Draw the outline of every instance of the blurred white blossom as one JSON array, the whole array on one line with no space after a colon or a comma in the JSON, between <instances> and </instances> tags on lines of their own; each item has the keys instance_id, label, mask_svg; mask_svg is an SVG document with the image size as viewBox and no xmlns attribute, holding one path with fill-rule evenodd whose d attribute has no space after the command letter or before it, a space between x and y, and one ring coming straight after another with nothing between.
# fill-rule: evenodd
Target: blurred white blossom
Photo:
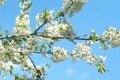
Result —
<instances>
[{"instance_id":1,"label":"blurred white blossom","mask_svg":"<svg viewBox=\"0 0 120 80\"><path fill-rule=\"evenodd\" d=\"M22 27L20 26L24 27L28 27L30 24L30 19L28 14L26 14L22 16L18 16L16 19L16 26L19 26Z\"/></svg>"},{"instance_id":2,"label":"blurred white blossom","mask_svg":"<svg viewBox=\"0 0 120 80\"><path fill-rule=\"evenodd\" d=\"M62 37L57 39L58 40L63 39L68 38L66 39L73 40L76 36L76 35L72 28L72 27L67 21L63 23L56 21L55 20L53 24L48 24L47 23L46 28L44 32L44 36L45 35L52 37ZM55 40L54 39L46 38L44 39L48 42L54 42Z\"/></svg>"},{"instance_id":3,"label":"blurred white blossom","mask_svg":"<svg viewBox=\"0 0 120 80\"><path fill-rule=\"evenodd\" d=\"M64 0L63 7L62 6L64 15L69 15L70 17L75 13L81 11L82 7L87 1L88 0Z\"/></svg>"},{"instance_id":4,"label":"blurred white blossom","mask_svg":"<svg viewBox=\"0 0 120 80\"><path fill-rule=\"evenodd\" d=\"M115 28L111 27L105 31L102 36L102 40L104 40L104 45L101 46L102 50L103 49L111 48L118 47L120 46L120 31Z\"/></svg>"},{"instance_id":5,"label":"blurred white blossom","mask_svg":"<svg viewBox=\"0 0 120 80\"><path fill-rule=\"evenodd\" d=\"M53 53L52 57L51 57L54 62L58 62L66 60L68 57L68 51L60 48L61 47L54 47L53 52Z\"/></svg>"},{"instance_id":6,"label":"blurred white blossom","mask_svg":"<svg viewBox=\"0 0 120 80\"><path fill-rule=\"evenodd\" d=\"M98 57L92 54L92 49L87 45L83 43L77 43L76 47L77 47L71 54L71 55L73 59L74 62L75 60L75 62L79 60L77 59L81 59L84 60L89 64L93 64L98 58Z\"/></svg>"},{"instance_id":7,"label":"blurred white blossom","mask_svg":"<svg viewBox=\"0 0 120 80\"><path fill-rule=\"evenodd\" d=\"M4 5L4 3L8 0L0 0L0 5Z\"/></svg>"},{"instance_id":8,"label":"blurred white blossom","mask_svg":"<svg viewBox=\"0 0 120 80\"><path fill-rule=\"evenodd\" d=\"M30 19L28 14L22 16L18 16L16 19L16 27L14 27L13 32L14 35L20 35L24 34L25 35L29 35L31 33L30 29L29 25L30 27Z\"/></svg>"},{"instance_id":9,"label":"blurred white blossom","mask_svg":"<svg viewBox=\"0 0 120 80\"><path fill-rule=\"evenodd\" d=\"M40 25L44 22L42 21L47 21L51 23L54 21L54 14L53 16L54 11L52 10L45 10L43 13L37 14L36 19L37 24Z\"/></svg>"},{"instance_id":10,"label":"blurred white blossom","mask_svg":"<svg viewBox=\"0 0 120 80\"><path fill-rule=\"evenodd\" d=\"M99 56L101 62L104 62L106 58L107 57L102 56Z\"/></svg>"},{"instance_id":11,"label":"blurred white blossom","mask_svg":"<svg viewBox=\"0 0 120 80\"><path fill-rule=\"evenodd\" d=\"M23 15L29 12L30 10L31 4L32 6L31 0L23 0L25 1L21 1L19 5L20 9L21 7L20 13Z\"/></svg>"}]
</instances>

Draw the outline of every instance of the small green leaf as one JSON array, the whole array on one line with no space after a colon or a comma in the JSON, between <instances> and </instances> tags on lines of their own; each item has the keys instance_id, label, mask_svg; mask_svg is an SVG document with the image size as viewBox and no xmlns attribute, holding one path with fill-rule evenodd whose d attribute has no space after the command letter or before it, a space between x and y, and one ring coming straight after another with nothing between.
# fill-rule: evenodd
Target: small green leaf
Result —
<instances>
[{"instance_id":1,"label":"small green leaf","mask_svg":"<svg viewBox=\"0 0 120 80\"><path fill-rule=\"evenodd\" d=\"M96 65L98 68L98 72L102 74L103 72L107 72L108 71L106 67L100 62L99 61Z\"/></svg>"}]
</instances>

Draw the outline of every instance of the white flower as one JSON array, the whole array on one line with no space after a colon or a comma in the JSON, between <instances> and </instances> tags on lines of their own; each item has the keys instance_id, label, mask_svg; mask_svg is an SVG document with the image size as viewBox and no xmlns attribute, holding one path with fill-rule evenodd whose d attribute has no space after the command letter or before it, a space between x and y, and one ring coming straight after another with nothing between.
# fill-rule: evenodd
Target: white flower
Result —
<instances>
[{"instance_id":1,"label":"white flower","mask_svg":"<svg viewBox=\"0 0 120 80\"><path fill-rule=\"evenodd\" d=\"M40 26L42 24L43 16L44 14L42 12L40 15L39 13L36 17L36 21Z\"/></svg>"},{"instance_id":2,"label":"white flower","mask_svg":"<svg viewBox=\"0 0 120 80\"><path fill-rule=\"evenodd\" d=\"M54 11L52 10L48 11L50 10L47 10L43 13L41 13L36 16L36 23L37 21L38 25L41 25L44 19L45 19L49 22L52 23L53 20L54 22L54 14L53 16Z\"/></svg>"},{"instance_id":3,"label":"white flower","mask_svg":"<svg viewBox=\"0 0 120 80\"><path fill-rule=\"evenodd\" d=\"M57 21L54 21L53 24L48 24L47 23L46 28L44 32L44 36L45 35L52 37L64 37L62 38L55 39L58 40L67 38L68 39L69 37L69 40L75 40L73 39L77 36L76 35L73 30L71 26L68 22L64 23L66 22L62 23ZM45 38L46 41L49 42L54 42L55 40L49 38Z\"/></svg>"},{"instance_id":4,"label":"white flower","mask_svg":"<svg viewBox=\"0 0 120 80\"><path fill-rule=\"evenodd\" d=\"M51 57L54 62L58 62L66 60L68 57L68 51L60 48L61 47L54 47L53 52L53 53L52 57Z\"/></svg>"},{"instance_id":5,"label":"white flower","mask_svg":"<svg viewBox=\"0 0 120 80\"><path fill-rule=\"evenodd\" d=\"M66 15L72 16L74 13L79 12L82 8L82 6L88 1L86 0L64 0L63 7L63 13Z\"/></svg>"},{"instance_id":6,"label":"white flower","mask_svg":"<svg viewBox=\"0 0 120 80\"><path fill-rule=\"evenodd\" d=\"M31 34L30 27L29 28L30 24L30 19L28 14L23 15L19 16L16 18L16 26L13 30L13 35L17 35L15 36L22 35L27 35Z\"/></svg>"},{"instance_id":7,"label":"white flower","mask_svg":"<svg viewBox=\"0 0 120 80\"><path fill-rule=\"evenodd\" d=\"M32 33L30 30L31 29L27 29L20 27L14 27L13 31L13 35L20 36L18 35L28 35ZM21 37L22 37L23 36L21 36Z\"/></svg>"},{"instance_id":8,"label":"white flower","mask_svg":"<svg viewBox=\"0 0 120 80\"><path fill-rule=\"evenodd\" d=\"M30 10L31 0L24 0L20 2L19 7L21 8L21 12L20 10L21 14L25 14L29 12Z\"/></svg>"},{"instance_id":9,"label":"white flower","mask_svg":"<svg viewBox=\"0 0 120 80\"><path fill-rule=\"evenodd\" d=\"M106 58L107 57L102 56L99 56L101 62L104 62Z\"/></svg>"},{"instance_id":10,"label":"white flower","mask_svg":"<svg viewBox=\"0 0 120 80\"><path fill-rule=\"evenodd\" d=\"M115 28L111 27L110 28L106 30L103 34L101 38L103 38L101 39L105 41L105 46L101 46L102 49L102 47L106 47L106 49L109 48L113 47L111 48L118 47L120 46L120 31ZM105 48L103 48L103 49L104 49Z\"/></svg>"},{"instance_id":11,"label":"white flower","mask_svg":"<svg viewBox=\"0 0 120 80\"><path fill-rule=\"evenodd\" d=\"M91 33L95 33L95 32L92 28Z\"/></svg>"},{"instance_id":12,"label":"white flower","mask_svg":"<svg viewBox=\"0 0 120 80\"><path fill-rule=\"evenodd\" d=\"M31 36L27 38L26 41L25 46L24 46L26 49L27 51L27 49L31 51L32 52L34 52L35 48L35 46L43 39L39 36L33 37Z\"/></svg>"},{"instance_id":13,"label":"white flower","mask_svg":"<svg viewBox=\"0 0 120 80\"><path fill-rule=\"evenodd\" d=\"M1 60L3 55L5 51L5 49L3 45L1 39L0 41L0 60Z\"/></svg>"},{"instance_id":14,"label":"white flower","mask_svg":"<svg viewBox=\"0 0 120 80\"><path fill-rule=\"evenodd\" d=\"M91 54L92 50L90 47L85 44L78 43L76 46L77 46L76 52L77 50L80 54L80 52L87 54Z\"/></svg>"},{"instance_id":15,"label":"white flower","mask_svg":"<svg viewBox=\"0 0 120 80\"><path fill-rule=\"evenodd\" d=\"M0 66L1 64L0 68L0 72L3 71L8 71L8 73L11 69L11 66L14 67L16 66L10 61L6 62L4 61L0 61Z\"/></svg>"},{"instance_id":16,"label":"white flower","mask_svg":"<svg viewBox=\"0 0 120 80\"><path fill-rule=\"evenodd\" d=\"M77 59L81 59L85 61L89 64L93 64L98 58L98 57L92 54L92 50L89 46L84 43L77 43L76 47L77 45L77 47L73 52L71 55L73 59L74 62L75 60L75 62L79 60Z\"/></svg>"},{"instance_id":17,"label":"white flower","mask_svg":"<svg viewBox=\"0 0 120 80\"><path fill-rule=\"evenodd\" d=\"M18 26L28 28L28 27L30 24L30 19L28 14L26 14L22 16L18 16L16 19L16 26Z\"/></svg>"},{"instance_id":18,"label":"white flower","mask_svg":"<svg viewBox=\"0 0 120 80\"><path fill-rule=\"evenodd\" d=\"M92 40L84 42L88 45L92 45L98 43L98 41L95 41Z\"/></svg>"}]
</instances>

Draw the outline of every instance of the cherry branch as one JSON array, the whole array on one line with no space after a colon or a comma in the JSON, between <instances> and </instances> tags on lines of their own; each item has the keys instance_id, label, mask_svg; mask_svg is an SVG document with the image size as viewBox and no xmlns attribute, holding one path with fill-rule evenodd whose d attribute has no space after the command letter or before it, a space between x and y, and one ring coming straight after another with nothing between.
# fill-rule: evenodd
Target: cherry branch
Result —
<instances>
[{"instance_id":1,"label":"cherry branch","mask_svg":"<svg viewBox=\"0 0 120 80\"><path fill-rule=\"evenodd\" d=\"M37 68L34 62L30 56L28 54L28 57L32 63L34 67L35 68L37 73L38 73L37 78L39 78L41 80L41 75L40 77L41 73Z\"/></svg>"},{"instance_id":2,"label":"cherry branch","mask_svg":"<svg viewBox=\"0 0 120 80\"><path fill-rule=\"evenodd\" d=\"M34 32L36 34L38 30L44 26L47 22L51 22L49 21L44 21L43 24L38 27ZM63 15L61 15L58 17L56 17L52 20L55 20L60 17Z\"/></svg>"},{"instance_id":3,"label":"cherry branch","mask_svg":"<svg viewBox=\"0 0 120 80\"><path fill-rule=\"evenodd\" d=\"M44 26L48 21L45 21L42 25L37 28L34 32L36 34L38 30Z\"/></svg>"},{"instance_id":4,"label":"cherry branch","mask_svg":"<svg viewBox=\"0 0 120 80\"><path fill-rule=\"evenodd\" d=\"M18 37L24 37L28 36L28 37L33 35L38 36L44 37L44 38L57 39L69 39L69 37L56 37L44 35L41 33L42 34L36 33L32 33L28 35L22 35L14 36L16 35L12 36L8 36L0 37L1 40L6 39L13 38L14 39ZM74 40L94 40L90 38L85 38L75 37ZM98 40L100 39L95 39Z\"/></svg>"},{"instance_id":5,"label":"cherry branch","mask_svg":"<svg viewBox=\"0 0 120 80\"><path fill-rule=\"evenodd\" d=\"M45 52L36 51L34 52L35 51L31 52L27 51L29 52L25 52L28 53L35 53L40 54ZM15 53L24 53L21 51L15 51ZM52 53L46 53L49 54L54 54Z\"/></svg>"}]
</instances>

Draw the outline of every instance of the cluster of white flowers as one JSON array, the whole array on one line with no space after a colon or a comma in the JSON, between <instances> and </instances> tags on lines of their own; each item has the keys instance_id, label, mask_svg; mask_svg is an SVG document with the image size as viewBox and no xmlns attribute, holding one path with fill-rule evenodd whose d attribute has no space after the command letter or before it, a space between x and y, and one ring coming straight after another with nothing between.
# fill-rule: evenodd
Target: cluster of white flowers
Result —
<instances>
[{"instance_id":1,"label":"cluster of white flowers","mask_svg":"<svg viewBox=\"0 0 120 80\"><path fill-rule=\"evenodd\" d=\"M83 5L88 1L86 0L64 0L63 7L63 11L64 15L67 15L71 16L75 13L80 11L81 10Z\"/></svg>"},{"instance_id":2,"label":"cluster of white flowers","mask_svg":"<svg viewBox=\"0 0 120 80\"><path fill-rule=\"evenodd\" d=\"M7 72L4 74L3 75L1 74L2 78L2 80L6 80L6 79L8 75L9 74L5 74L8 72L9 72L13 69L11 68L15 66L11 61L7 62L5 62L1 60L0 61L0 73L3 73L1 72L3 71Z\"/></svg>"},{"instance_id":3,"label":"cluster of white flowers","mask_svg":"<svg viewBox=\"0 0 120 80\"><path fill-rule=\"evenodd\" d=\"M58 40L66 38L70 38L68 39L73 40L76 36L76 35L73 30L71 25L68 23L63 23L56 21L55 20L53 24L48 24L47 23L46 28L44 32L44 36L45 35L52 37L61 37L63 38L58 38ZM50 42L54 42L55 41L49 38L45 38L46 41Z\"/></svg>"},{"instance_id":4,"label":"cluster of white flowers","mask_svg":"<svg viewBox=\"0 0 120 80\"><path fill-rule=\"evenodd\" d=\"M34 67L32 63L28 57L29 56L24 56L22 60L20 61L22 61L21 64L22 68L27 71L30 71L33 70ZM30 70L30 69L31 69L32 70Z\"/></svg>"},{"instance_id":5,"label":"cluster of white flowers","mask_svg":"<svg viewBox=\"0 0 120 80\"><path fill-rule=\"evenodd\" d=\"M101 38L102 38L102 41L103 39L105 43L103 43L105 44L100 47L103 49L111 48L118 47L120 46L120 31L115 28L111 27L110 28L106 30L103 34Z\"/></svg>"},{"instance_id":6,"label":"cluster of white flowers","mask_svg":"<svg viewBox=\"0 0 120 80\"><path fill-rule=\"evenodd\" d=\"M38 74L36 71L36 70L33 65L28 56L28 46L27 48L25 47L23 48L16 44L16 41L15 43L13 39L10 43L9 41L7 46L4 46L1 41L0 44L0 66L1 64L0 68L0 72L4 71L8 71L8 72L12 69L11 66L14 67L14 65L21 65L22 69L31 73L35 76L35 75L39 75ZM40 42L38 41L42 38L39 37L34 40L31 41L33 42L29 41L34 38L30 37L28 43L26 43L30 46L33 46L30 44L35 43ZM41 75L42 75L46 74L45 69L44 67L38 67L37 65L37 69L40 71Z\"/></svg>"},{"instance_id":7,"label":"cluster of white flowers","mask_svg":"<svg viewBox=\"0 0 120 80\"><path fill-rule=\"evenodd\" d=\"M10 46L11 42L8 42L7 45L3 45L0 41L0 60L7 62L10 61L13 57L12 47L11 44ZM15 47L14 46L14 48L15 48Z\"/></svg>"},{"instance_id":8,"label":"cluster of white flowers","mask_svg":"<svg viewBox=\"0 0 120 80\"><path fill-rule=\"evenodd\" d=\"M4 5L4 3L8 0L0 0L0 5Z\"/></svg>"},{"instance_id":9,"label":"cluster of white flowers","mask_svg":"<svg viewBox=\"0 0 120 80\"><path fill-rule=\"evenodd\" d=\"M49 53L53 55L52 56L51 59L55 62L59 62L67 60L69 53L68 51L64 49L59 47L54 47L53 50L51 46L52 46L54 42L59 40L66 39L73 41L75 38L76 40L76 35L73 29L71 24L64 18L60 19L58 17L54 18L54 11L52 10L46 10L42 13L41 13L36 16L37 26L38 27L46 26L45 30L40 34L39 33L33 34L32 33L29 26L30 26L30 18L28 12L29 14L31 4L31 0L21 0L20 5L19 5L21 9L21 14L16 19L16 26L13 30L13 36L8 39L6 35L6 39L4 39L0 40L0 72L5 71L10 71L11 68L10 67L14 65L12 64L16 64L21 66L23 70L30 72L33 76L43 75L44 76L46 75L45 68L46 67L37 66L35 67L30 56L30 55L34 53L35 51L39 53L41 52L43 56L45 56L47 57ZM98 62L102 63L105 61L106 57L102 56L99 56L99 57L93 54L92 55L92 50L90 47L90 45L97 43L96 39L100 38L101 41L101 44L103 40L103 45L100 47L103 49L110 47L116 47L120 46L120 31L115 28L110 27L109 29L105 31L103 35L100 37L92 30L91 33L92 31L93 36L89 36L92 38L88 39L91 41L85 41L85 43L77 43L76 46L75 50L70 53L72 54L70 54L75 62L79 60L80 59L85 61L89 64L95 64L93 63ZM80 11L81 10L83 5L88 1L86 0L64 0L63 7L63 11L64 15L68 15L71 16L75 13ZM39 44L46 42L45 47L41 46L38 46L40 41L42 42ZM6 0L0 0L0 5L3 5ZM24 34L24 38L23 36ZM37 67L37 71L36 69Z\"/></svg>"},{"instance_id":10,"label":"cluster of white flowers","mask_svg":"<svg viewBox=\"0 0 120 80\"><path fill-rule=\"evenodd\" d=\"M26 45L25 43L24 48L28 49L30 52L34 52L36 46L42 39L43 38L39 36L35 37L30 36L30 37L26 39ZM28 52L28 54L29 54L29 53Z\"/></svg>"},{"instance_id":11,"label":"cluster of white flowers","mask_svg":"<svg viewBox=\"0 0 120 80\"><path fill-rule=\"evenodd\" d=\"M16 65L14 64L13 64L12 60L16 57L18 56L14 56L14 53L13 55L15 48L16 50L18 45L14 45L16 44L12 41L7 43L9 44L7 46L3 45L1 41L0 42L0 72L3 71L9 71L12 69L10 67L12 66L13 67Z\"/></svg>"},{"instance_id":12,"label":"cluster of white flowers","mask_svg":"<svg viewBox=\"0 0 120 80\"><path fill-rule=\"evenodd\" d=\"M46 72L46 66L40 66L38 65L36 66L37 70L41 73L37 73L35 69L34 67L32 71L32 76L44 75L48 74Z\"/></svg>"},{"instance_id":13,"label":"cluster of white flowers","mask_svg":"<svg viewBox=\"0 0 120 80\"><path fill-rule=\"evenodd\" d=\"M16 26L24 27L28 27L30 24L30 18L28 14L26 14L24 15L18 16L16 19Z\"/></svg>"},{"instance_id":14,"label":"cluster of white flowers","mask_svg":"<svg viewBox=\"0 0 120 80\"><path fill-rule=\"evenodd\" d=\"M0 66L1 64L0 68L0 72L5 69L5 71L8 66L6 62L2 61L0 61ZM6 67L6 65L7 65L7 66Z\"/></svg>"},{"instance_id":15,"label":"cluster of white flowers","mask_svg":"<svg viewBox=\"0 0 120 80\"><path fill-rule=\"evenodd\" d=\"M16 18L16 27L14 27L13 32L14 35L23 35L21 34L27 35L31 33L30 29L29 28L30 23L30 19L28 14L23 15L19 16Z\"/></svg>"},{"instance_id":16,"label":"cluster of white flowers","mask_svg":"<svg viewBox=\"0 0 120 80\"><path fill-rule=\"evenodd\" d=\"M3 47L1 40L0 42L0 61L4 59L4 56L3 58L4 55L3 56L5 49L4 46Z\"/></svg>"},{"instance_id":17,"label":"cluster of white flowers","mask_svg":"<svg viewBox=\"0 0 120 80\"><path fill-rule=\"evenodd\" d=\"M90 41L85 41L85 44L90 46L91 45L99 43L97 42L99 41L88 40Z\"/></svg>"},{"instance_id":18,"label":"cluster of white flowers","mask_svg":"<svg viewBox=\"0 0 120 80\"><path fill-rule=\"evenodd\" d=\"M30 8L32 4L31 5L31 0L24 0L20 2L19 7L21 8L21 12L20 10L21 14L25 14L29 12L30 10Z\"/></svg>"},{"instance_id":19,"label":"cluster of white flowers","mask_svg":"<svg viewBox=\"0 0 120 80\"><path fill-rule=\"evenodd\" d=\"M96 59L97 61L98 57L97 57L92 54L92 49L90 47L83 43L77 43L76 47L77 45L77 47L73 52L71 55L73 59L75 62L79 60L78 59L86 60L88 64L93 64Z\"/></svg>"},{"instance_id":20,"label":"cluster of white flowers","mask_svg":"<svg viewBox=\"0 0 120 80\"><path fill-rule=\"evenodd\" d=\"M103 63L105 61L106 57L102 56L99 56L99 57L92 54L92 50L89 46L84 43L77 43L76 47L77 45L77 47L71 54L72 57L74 62L76 62L80 59L84 60L85 61L89 64L93 64L98 61L99 63L99 61Z\"/></svg>"},{"instance_id":21,"label":"cluster of white flowers","mask_svg":"<svg viewBox=\"0 0 120 80\"><path fill-rule=\"evenodd\" d=\"M61 47L54 47L53 52L53 53L52 57L51 57L54 62L58 62L66 60L68 57L68 51L60 48Z\"/></svg>"},{"instance_id":22,"label":"cluster of white flowers","mask_svg":"<svg viewBox=\"0 0 120 80\"><path fill-rule=\"evenodd\" d=\"M37 14L36 19L37 24L40 25L42 24L43 17L41 17L45 14L42 13L41 14Z\"/></svg>"},{"instance_id":23,"label":"cluster of white flowers","mask_svg":"<svg viewBox=\"0 0 120 80\"><path fill-rule=\"evenodd\" d=\"M76 47L77 45L77 47L72 53L71 55L73 59L75 62L79 60L78 59L86 60L87 62L87 63L91 64L95 63L94 62L97 58L97 57L92 55L92 50L89 46L85 45L87 44L77 43Z\"/></svg>"},{"instance_id":24,"label":"cluster of white flowers","mask_svg":"<svg viewBox=\"0 0 120 80\"><path fill-rule=\"evenodd\" d=\"M36 16L36 20L39 26L40 25L41 25L43 21L45 21L52 22L54 19L53 12L55 11L52 10L48 11L50 10L45 10L44 12L39 14Z\"/></svg>"},{"instance_id":25,"label":"cluster of white flowers","mask_svg":"<svg viewBox=\"0 0 120 80\"><path fill-rule=\"evenodd\" d=\"M33 77L38 76L40 76L44 75L45 76L46 75L46 71L44 70L46 70L46 66L40 67L42 66L36 65L36 68L35 68L28 57L29 56L25 56L23 60L24 61L20 63L22 64L19 65L21 65L23 70L28 72L31 73L32 78ZM36 70L37 68L37 72Z\"/></svg>"},{"instance_id":26,"label":"cluster of white flowers","mask_svg":"<svg viewBox=\"0 0 120 80\"><path fill-rule=\"evenodd\" d=\"M19 17L18 15L16 18L16 26L13 30L13 35L20 35L24 34L25 35L29 35L31 32L29 27L30 25L30 18L28 13L30 10L31 4L31 0L21 0L20 4L19 5L21 9L21 13Z\"/></svg>"},{"instance_id":27,"label":"cluster of white flowers","mask_svg":"<svg viewBox=\"0 0 120 80\"><path fill-rule=\"evenodd\" d=\"M22 28L18 27L14 27L13 31L13 35L19 36L22 35L28 35L32 33L30 29L26 29L21 27ZM21 37L22 39L22 36Z\"/></svg>"},{"instance_id":28,"label":"cluster of white flowers","mask_svg":"<svg viewBox=\"0 0 120 80\"><path fill-rule=\"evenodd\" d=\"M12 41L7 43L7 45L0 44L0 51L1 49L0 54L0 60L5 62L12 61L14 62L14 60L19 62L15 62L15 64L21 62L21 59L18 57L20 57L20 53L17 53L18 49L19 51L19 46L20 45L16 44L16 41L15 43L13 39ZM26 52L25 49L24 51ZM17 55L18 55L18 56L17 57ZM22 56L21 55L21 57L22 57Z\"/></svg>"},{"instance_id":29,"label":"cluster of white flowers","mask_svg":"<svg viewBox=\"0 0 120 80\"><path fill-rule=\"evenodd\" d=\"M7 68L3 65L8 65L8 62L11 61L11 65L16 64L28 65L26 64L29 62L30 62L26 54L27 53L27 49L25 48L21 49L23 48L19 48L21 47L15 42L14 41L13 39L12 41L7 43L7 45L4 45L0 43L0 58L1 64L0 65L5 67L7 71ZM2 64L3 61L4 64ZM31 65L29 64L28 64L29 66ZM0 69L2 69L1 67Z\"/></svg>"}]
</instances>

